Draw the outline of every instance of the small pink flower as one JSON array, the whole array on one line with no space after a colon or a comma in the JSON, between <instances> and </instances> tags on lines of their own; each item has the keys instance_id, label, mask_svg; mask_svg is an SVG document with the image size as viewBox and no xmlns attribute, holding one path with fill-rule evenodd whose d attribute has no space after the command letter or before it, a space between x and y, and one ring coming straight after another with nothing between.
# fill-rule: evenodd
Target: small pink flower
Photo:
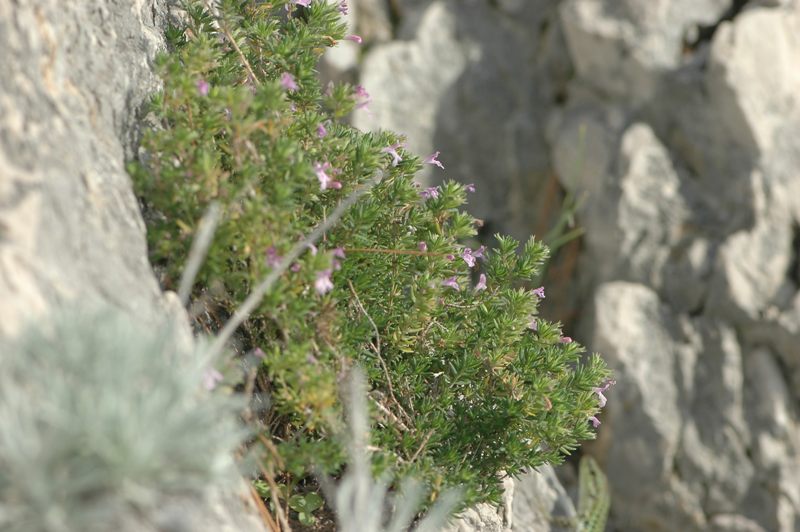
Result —
<instances>
[{"instance_id":1,"label":"small pink flower","mask_svg":"<svg viewBox=\"0 0 800 532\"><path fill-rule=\"evenodd\" d=\"M263 350L259 347L256 347L252 354L259 359L263 359L267 356L266 355Z\"/></svg>"},{"instance_id":2,"label":"small pink flower","mask_svg":"<svg viewBox=\"0 0 800 532\"><path fill-rule=\"evenodd\" d=\"M447 279L442 282L442 285L445 286L452 288L456 290L460 290L460 288L457 282L457 280L455 276L454 276Z\"/></svg>"},{"instance_id":3,"label":"small pink flower","mask_svg":"<svg viewBox=\"0 0 800 532\"><path fill-rule=\"evenodd\" d=\"M196 87L197 91L200 96L207 96L211 87L207 81L203 79L199 79L196 83Z\"/></svg>"},{"instance_id":4,"label":"small pink flower","mask_svg":"<svg viewBox=\"0 0 800 532\"><path fill-rule=\"evenodd\" d=\"M269 267L274 268L279 265L282 258L277 252L276 248L274 246L270 246L266 251L266 263Z\"/></svg>"},{"instance_id":5,"label":"small pink flower","mask_svg":"<svg viewBox=\"0 0 800 532\"><path fill-rule=\"evenodd\" d=\"M588 418L590 419L589 420L592 424L594 428L597 428L601 423L597 417L596 416L592 416Z\"/></svg>"},{"instance_id":6,"label":"small pink flower","mask_svg":"<svg viewBox=\"0 0 800 532\"><path fill-rule=\"evenodd\" d=\"M441 169L445 169L444 168L443 164L438 160L439 153L441 152L437 151L436 152L430 155L424 160L424 164L429 164L437 166L441 168Z\"/></svg>"},{"instance_id":7,"label":"small pink flower","mask_svg":"<svg viewBox=\"0 0 800 532\"><path fill-rule=\"evenodd\" d=\"M438 187L428 187L419 194L424 199L434 199L438 198L440 193Z\"/></svg>"},{"instance_id":8,"label":"small pink flower","mask_svg":"<svg viewBox=\"0 0 800 532\"><path fill-rule=\"evenodd\" d=\"M361 101L356 103L356 109L360 109L368 107L371 101L371 97L367 91L361 85L357 85L354 90L354 94L357 99L361 99Z\"/></svg>"},{"instance_id":9,"label":"small pink flower","mask_svg":"<svg viewBox=\"0 0 800 532\"><path fill-rule=\"evenodd\" d=\"M474 267L476 262L475 258L472 254L472 250L469 248L464 248L461 256L462 258L470 268Z\"/></svg>"},{"instance_id":10,"label":"small pink flower","mask_svg":"<svg viewBox=\"0 0 800 532\"><path fill-rule=\"evenodd\" d=\"M427 252L428 251L428 247L426 242L425 241L421 241L418 243L418 247L419 251L423 252Z\"/></svg>"},{"instance_id":11,"label":"small pink flower","mask_svg":"<svg viewBox=\"0 0 800 532\"><path fill-rule=\"evenodd\" d=\"M446 260L451 261L451 262L455 260L455 255L452 254L448 254L445 256Z\"/></svg>"},{"instance_id":12,"label":"small pink flower","mask_svg":"<svg viewBox=\"0 0 800 532\"><path fill-rule=\"evenodd\" d=\"M608 390L608 388L616 384L616 380L609 380L601 387L596 387L591 390L598 395L599 399L599 404L600 408L606 407L607 399L604 395L604 392Z\"/></svg>"},{"instance_id":13,"label":"small pink flower","mask_svg":"<svg viewBox=\"0 0 800 532\"><path fill-rule=\"evenodd\" d=\"M476 190L475 185L473 184L468 184L464 187L467 192L474 193Z\"/></svg>"},{"instance_id":14,"label":"small pink flower","mask_svg":"<svg viewBox=\"0 0 800 532\"><path fill-rule=\"evenodd\" d=\"M326 269L321 271L317 273L316 279L314 283L314 287L318 294L323 295L328 292L334 288L334 286L331 279L332 271L331 269Z\"/></svg>"},{"instance_id":15,"label":"small pink flower","mask_svg":"<svg viewBox=\"0 0 800 532\"><path fill-rule=\"evenodd\" d=\"M348 13L348 9L347 0L341 0L338 7L339 12L343 15L347 15Z\"/></svg>"},{"instance_id":16,"label":"small pink flower","mask_svg":"<svg viewBox=\"0 0 800 532\"><path fill-rule=\"evenodd\" d=\"M340 247L336 247L332 252L333 256L342 259L346 258L345 257L345 252L344 248Z\"/></svg>"},{"instance_id":17,"label":"small pink flower","mask_svg":"<svg viewBox=\"0 0 800 532\"><path fill-rule=\"evenodd\" d=\"M343 39L348 40L354 42L358 44L362 44L363 40L361 36L354 34L352 35L348 35Z\"/></svg>"},{"instance_id":18,"label":"small pink flower","mask_svg":"<svg viewBox=\"0 0 800 532\"><path fill-rule=\"evenodd\" d=\"M328 133L324 123L320 123L317 127L316 131L319 138L324 138Z\"/></svg>"},{"instance_id":19,"label":"small pink flower","mask_svg":"<svg viewBox=\"0 0 800 532\"><path fill-rule=\"evenodd\" d=\"M302 268L302 266L298 263L294 263L290 268L291 271L295 273L299 272Z\"/></svg>"},{"instance_id":20,"label":"small pink flower","mask_svg":"<svg viewBox=\"0 0 800 532\"><path fill-rule=\"evenodd\" d=\"M564 344L573 342L573 340L571 337L567 336L562 336L559 341Z\"/></svg>"},{"instance_id":21,"label":"small pink flower","mask_svg":"<svg viewBox=\"0 0 800 532\"><path fill-rule=\"evenodd\" d=\"M310 243L307 246L312 256L314 256L318 253L318 249L314 244Z\"/></svg>"},{"instance_id":22,"label":"small pink flower","mask_svg":"<svg viewBox=\"0 0 800 532\"><path fill-rule=\"evenodd\" d=\"M545 299L545 293L544 288L543 286L533 290L532 293L541 299Z\"/></svg>"},{"instance_id":23,"label":"small pink flower","mask_svg":"<svg viewBox=\"0 0 800 532\"><path fill-rule=\"evenodd\" d=\"M536 318L533 318L529 324L528 325L528 329L535 331L538 331L538 322Z\"/></svg>"},{"instance_id":24,"label":"small pink flower","mask_svg":"<svg viewBox=\"0 0 800 532\"><path fill-rule=\"evenodd\" d=\"M280 79L280 84L283 88L289 92L293 92L298 90L299 88L293 75L287 72L283 72Z\"/></svg>"},{"instance_id":25,"label":"small pink flower","mask_svg":"<svg viewBox=\"0 0 800 532\"><path fill-rule=\"evenodd\" d=\"M486 289L486 279L487 281L486 275L482 273L479 277L479 280L474 289L476 292L481 291Z\"/></svg>"},{"instance_id":26,"label":"small pink flower","mask_svg":"<svg viewBox=\"0 0 800 532\"><path fill-rule=\"evenodd\" d=\"M480 247L472 252L473 257L480 259L485 259L485 257L484 253L486 249L485 246L481 245Z\"/></svg>"},{"instance_id":27,"label":"small pink flower","mask_svg":"<svg viewBox=\"0 0 800 532\"><path fill-rule=\"evenodd\" d=\"M402 157L398 154L397 149L401 147L404 147L404 143L399 142L394 144L387 147L381 149L381 153L389 153L392 157L392 166L395 167L402 161Z\"/></svg>"},{"instance_id":28,"label":"small pink flower","mask_svg":"<svg viewBox=\"0 0 800 532\"><path fill-rule=\"evenodd\" d=\"M210 368L205 370L203 377L203 385L206 390L210 391L216 388L219 383L223 381L224 377L220 372L213 368Z\"/></svg>"},{"instance_id":29,"label":"small pink flower","mask_svg":"<svg viewBox=\"0 0 800 532\"><path fill-rule=\"evenodd\" d=\"M322 164L318 163L314 163L314 171L320 183L320 190L325 190L330 188L335 189L341 189L342 185L340 182L335 180L328 175L327 171L334 173L337 171L331 167L330 163L326 162Z\"/></svg>"}]
</instances>

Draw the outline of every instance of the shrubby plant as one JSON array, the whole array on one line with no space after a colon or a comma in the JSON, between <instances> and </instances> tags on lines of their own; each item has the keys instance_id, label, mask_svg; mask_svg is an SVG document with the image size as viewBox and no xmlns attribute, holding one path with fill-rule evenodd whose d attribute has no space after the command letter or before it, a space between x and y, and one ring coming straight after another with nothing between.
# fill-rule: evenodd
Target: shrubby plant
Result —
<instances>
[{"instance_id":1,"label":"shrubby plant","mask_svg":"<svg viewBox=\"0 0 800 532\"><path fill-rule=\"evenodd\" d=\"M237 340L242 350L262 358L258 386L272 397L270 410L260 417L261 430L281 459L268 454L285 498L307 489L310 468L337 474L345 457L333 434L342 423L336 384L354 363L365 369L375 430L371 431L372 467L377 475L389 470L400 477L410 473L426 482L435 497L446 487L464 486L464 502L500 501L500 474L517 475L522 469L560 461L583 440L591 439L608 371L598 355L586 356L581 346L563 335L559 324L539 318L536 311L545 289L531 285L549 251L533 238L524 245L498 234L495 249L470 246L479 222L461 209L475 188L451 181L421 190L413 178L425 163L443 167L437 153L422 159L404 149L404 139L390 132L363 133L342 121L351 112L368 112L369 90L344 84L321 86L314 68L322 52L348 36L341 18L346 2L223 0L211 14L199 1L186 4L187 26L168 30L170 53L159 59L164 86L151 105L154 127L143 136L141 161L130 168L146 210L151 257L165 287L175 290L196 230L210 204L220 205L220 222L193 291L195 305L203 307L196 324L211 330L218 329L259 281L277 266L286 253L355 189L382 176L316 247L312 246L285 272L242 328Z\"/></svg>"}]
</instances>

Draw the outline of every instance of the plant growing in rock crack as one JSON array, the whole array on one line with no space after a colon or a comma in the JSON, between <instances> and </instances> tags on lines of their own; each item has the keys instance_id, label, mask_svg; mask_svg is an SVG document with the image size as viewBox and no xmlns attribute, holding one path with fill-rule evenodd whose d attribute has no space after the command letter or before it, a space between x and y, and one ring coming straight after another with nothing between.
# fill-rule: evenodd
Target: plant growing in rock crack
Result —
<instances>
[{"instance_id":1,"label":"plant growing in rock crack","mask_svg":"<svg viewBox=\"0 0 800 532\"><path fill-rule=\"evenodd\" d=\"M560 461L583 440L594 438L590 420L600 409L596 390L609 376L599 356L584 356L582 347L561 334L560 326L537 317L537 306L545 291L529 286L549 253L542 243L532 239L519 249L517 241L499 235L496 250L466 248L461 242L475 235L476 219L460 210L472 188L453 182L420 190L412 178L424 163L441 165L435 154L424 161L403 149L403 139L389 132L363 133L341 122L350 112L364 112L370 101L367 89L342 84L320 85L314 68L321 52L346 37L338 3L224 0L212 15L198 2L187 3L187 26L168 30L171 52L159 59L164 86L151 105L155 127L144 134L141 162L130 166L139 195L146 206L151 257L165 287L175 288L200 220L211 202L219 204L222 217L193 291L195 305L204 308L197 325L217 330L258 282L280 263L282 257L352 191L382 173L382 179L342 217L317 246L312 246L283 273L239 332L238 345L262 358L258 386L271 395L271 407L259 420L263 440L275 449L264 457L283 499L315 489L310 466L329 474L341 470L344 452L331 434L342 421L336 391L340 375L355 362L366 369L375 428L371 437L374 473L412 474L429 484L435 496L448 486L464 486L465 505L479 500L500 501L500 474L515 475L527 468Z\"/></svg>"}]
</instances>

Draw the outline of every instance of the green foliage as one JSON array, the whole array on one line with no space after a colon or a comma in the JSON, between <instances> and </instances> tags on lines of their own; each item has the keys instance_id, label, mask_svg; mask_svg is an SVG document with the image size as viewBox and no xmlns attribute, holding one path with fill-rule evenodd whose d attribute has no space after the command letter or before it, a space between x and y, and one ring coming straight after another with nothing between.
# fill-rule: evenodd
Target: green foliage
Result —
<instances>
[{"instance_id":1,"label":"green foliage","mask_svg":"<svg viewBox=\"0 0 800 532\"><path fill-rule=\"evenodd\" d=\"M461 210L468 194L463 185L450 181L424 197L413 179L422 162L399 147L400 162L394 166L387 148L403 140L390 132L363 133L339 121L363 102L361 90L344 84L321 88L314 67L322 51L345 36L336 5L314 1L301 17L283 1L262 3L228 0L221 2L216 20L197 3L188 5L188 27L169 31L172 52L159 60L165 87L151 107L160 127L147 132L142 143L147 157L131 167L137 190L146 205L151 258L167 288L176 288L197 225L211 201L218 201L224 213L193 293L212 319L211 327L219 327L274 264L352 191L382 170L385 177L351 208L314 253L310 249L285 273L241 331L242 346L264 352L261 384L271 395L271 409L262 419L264 431L280 450L283 484L290 488L306 475L311 464L325 472L338 472L345 456L331 434L342 422L336 388L342 372L356 362L366 370L375 422L373 468L421 477L438 493L447 486L464 485L466 503L482 500L500 501L500 472L514 476L525 468L558 462L582 440L594 438L587 419L599 411L595 388L609 375L599 356L585 357L580 344L563 341L559 325L536 318L539 298L530 288L549 251L533 238L521 248L510 238L498 237L499 245L470 269L462 241L475 235L476 220ZM342 188L322 188L317 174L324 169ZM473 285L481 271L486 275L486 290ZM322 289L330 269L333 290ZM287 73L297 82L297 91L284 81Z\"/></svg>"},{"instance_id":2,"label":"green foliage","mask_svg":"<svg viewBox=\"0 0 800 532\"><path fill-rule=\"evenodd\" d=\"M125 515L131 517L155 508L168 495L202 493L208 484L217 484L235 470L230 456L244 434L234 423L239 405L221 395L203 393L202 382L210 362L200 349L190 352L180 349L170 327L146 328L111 308L89 312L70 309L32 327L13 343L0 346L0 529L13 532L102 531L113 529Z\"/></svg>"}]
</instances>

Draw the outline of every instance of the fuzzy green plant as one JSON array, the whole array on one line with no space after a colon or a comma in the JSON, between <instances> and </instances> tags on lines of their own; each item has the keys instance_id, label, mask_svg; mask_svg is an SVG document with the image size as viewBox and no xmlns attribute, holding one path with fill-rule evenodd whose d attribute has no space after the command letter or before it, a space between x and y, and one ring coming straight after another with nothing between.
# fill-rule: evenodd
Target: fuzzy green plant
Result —
<instances>
[{"instance_id":1,"label":"fuzzy green plant","mask_svg":"<svg viewBox=\"0 0 800 532\"><path fill-rule=\"evenodd\" d=\"M201 3L187 3L187 26L168 30L171 51L158 62L165 86L150 106L155 127L144 134L141 161L130 166L137 192L145 206L151 258L166 288L176 289L199 224L211 204L219 206L219 224L192 292L198 327L216 331L270 271L281 275L237 333L241 349L262 358L258 386L271 397L270 409L259 418L261 434L278 450L269 454L285 499L307 484L311 467L331 474L340 471L345 455L332 434L342 422L336 383L355 362L365 369L374 428L371 434L372 465L377 475L389 469L400 477L411 473L433 489L433 499L447 487L463 486L465 503L501 500L501 475L515 475L527 468L560 461L582 441L595 437L591 421L601 408L598 391L609 374L602 360L562 334L560 325L537 317L544 289L531 284L549 254L545 245L533 238L524 245L498 234L495 250L466 246L476 234L477 221L461 209L475 188L452 181L422 190L413 179L423 164L441 165L435 155L422 159L404 149L404 139L390 132L363 133L342 121L350 113L368 112L368 90L344 84L321 86L315 68L321 52L347 37L341 17L344 2L223 0L211 14ZM311 246L285 271L276 270L284 256L356 189L368 184L371 188L315 246Z\"/></svg>"},{"instance_id":2,"label":"fuzzy green plant","mask_svg":"<svg viewBox=\"0 0 800 532\"><path fill-rule=\"evenodd\" d=\"M164 496L203 493L208 485L227 481L233 468L232 451L240 444L244 431L235 423L238 404L222 395L209 396L203 385L211 366L201 347L190 353L176 344L174 331L166 327L155 329L139 325L115 309L63 310L29 328L17 341L2 343L0 361L0 529L15 532L107 531L124 516L153 509Z\"/></svg>"}]
</instances>

